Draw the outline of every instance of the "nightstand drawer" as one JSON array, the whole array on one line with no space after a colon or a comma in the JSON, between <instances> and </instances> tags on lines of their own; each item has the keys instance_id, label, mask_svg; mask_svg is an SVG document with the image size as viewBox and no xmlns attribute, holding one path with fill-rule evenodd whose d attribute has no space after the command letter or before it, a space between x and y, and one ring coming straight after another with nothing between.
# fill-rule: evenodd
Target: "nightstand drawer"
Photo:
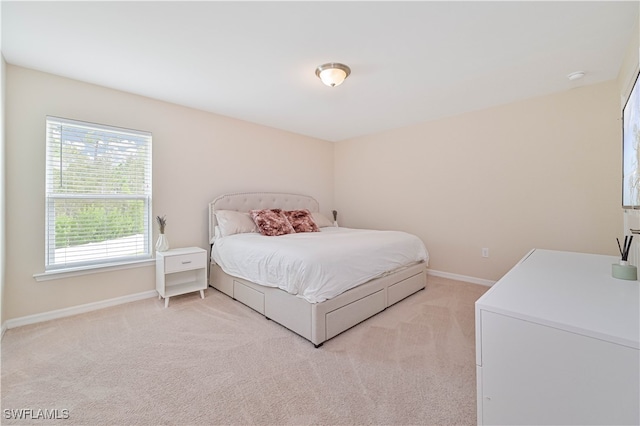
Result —
<instances>
[{"instance_id":1,"label":"nightstand drawer","mask_svg":"<svg viewBox=\"0 0 640 426\"><path fill-rule=\"evenodd\" d=\"M207 267L206 266L206 252L177 255L165 257L165 273L170 273Z\"/></svg>"}]
</instances>

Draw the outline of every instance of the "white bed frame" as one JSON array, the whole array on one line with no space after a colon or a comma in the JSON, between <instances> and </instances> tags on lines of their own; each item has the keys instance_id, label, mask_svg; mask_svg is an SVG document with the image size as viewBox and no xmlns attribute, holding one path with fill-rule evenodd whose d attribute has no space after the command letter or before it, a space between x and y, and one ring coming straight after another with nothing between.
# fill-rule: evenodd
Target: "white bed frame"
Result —
<instances>
[{"instance_id":1,"label":"white bed frame","mask_svg":"<svg viewBox=\"0 0 640 426\"><path fill-rule=\"evenodd\" d=\"M307 339L317 347L326 341L414 293L426 287L426 266L424 262L400 270L370 281L345 292L332 299L319 303L310 303L304 299L292 295L281 289L262 286L227 274L211 260L209 282L211 286ZM319 212L319 204L313 197L295 194L263 192L259 193L239 193L220 196L209 204L209 241L213 243L216 223L215 210L223 210L248 211L252 209L266 209L279 208L284 210L307 209L313 212Z\"/></svg>"}]
</instances>

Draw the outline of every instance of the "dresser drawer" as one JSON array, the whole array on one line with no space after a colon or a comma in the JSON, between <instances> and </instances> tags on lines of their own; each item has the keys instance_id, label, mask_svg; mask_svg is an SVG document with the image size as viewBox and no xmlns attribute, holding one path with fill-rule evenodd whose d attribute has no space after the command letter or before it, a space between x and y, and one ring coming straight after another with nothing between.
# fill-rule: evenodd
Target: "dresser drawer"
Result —
<instances>
[{"instance_id":1,"label":"dresser drawer","mask_svg":"<svg viewBox=\"0 0 640 426\"><path fill-rule=\"evenodd\" d=\"M201 268L206 267L206 252L193 253L170 256L165 257L165 273L170 273Z\"/></svg>"}]
</instances>

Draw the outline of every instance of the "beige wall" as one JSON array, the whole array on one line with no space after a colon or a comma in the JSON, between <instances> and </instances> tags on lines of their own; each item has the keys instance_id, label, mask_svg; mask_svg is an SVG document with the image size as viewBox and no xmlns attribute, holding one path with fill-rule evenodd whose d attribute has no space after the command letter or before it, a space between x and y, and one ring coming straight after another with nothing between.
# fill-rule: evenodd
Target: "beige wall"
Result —
<instances>
[{"instance_id":1,"label":"beige wall","mask_svg":"<svg viewBox=\"0 0 640 426\"><path fill-rule=\"evenodd\" d=\"M207 203L222 193L248 191L286 191L309 194L317 198L322 209L328 214L333 208L333 143L323 141L146 98L14 66L7 65L6 122L7 258L4 320L10 319L147 291L155 288L155 274L152 266L36 283L33 274L44 271L44 251L45 115L51 115L148 131L153 133L153 215L165 214L168 220L167 235L172 246L207 246Z\"/></svg>"},{"instance_id":2,"label":"beige wall","mask_svg":"<svg viewBox=\"0 0 640 426\"><path fill-rule=\"evenodd\" d=\"M0 51L0 103L1 107L0 118L0 320L1 324L5 324L5 299L4 295L5 291L5 262L6 258L5 229L5 110L5 87L6 65L4 58Z\"/></svg>"},{"instance_id":3,"label":"beige wall","mask_svg":"<svg viewBox=\"0 0 640 426\"><path fill-rule=\"evenodd\" d=\"M541 248L609 254L617 254L616 239L622 228L620 201L621 152L618 89L615 82L609 82L405 128L337 143L335 154L335 198L342 224L348 226L400 229L417 234L424 240L431 255L430 268L438 271L496 281L532 248ZM489 258L480 257L482 247L489 248Z\"/></svg>"},{"instance_id":4,"label":"beige wall","mask_svg":"<svg viewBox=\"0 0 640 426\"><path fill-rule=\"evenodd\" d=\"M632 85L640 67L640 14L636 24L635 32L636 36L631 39L622 65L617 79L620 95L620 102L622 106L625 103L631 90Z\"/></svg>"}]
</instances>

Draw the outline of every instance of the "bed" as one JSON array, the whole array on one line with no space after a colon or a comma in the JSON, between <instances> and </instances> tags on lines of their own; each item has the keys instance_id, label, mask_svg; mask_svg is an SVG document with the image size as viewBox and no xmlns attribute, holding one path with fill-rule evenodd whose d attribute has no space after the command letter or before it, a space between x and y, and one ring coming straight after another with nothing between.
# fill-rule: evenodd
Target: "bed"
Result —
<instances>
[{"instance_id":1,"label":"bed","mask_svg":"<svg viewBox=\"0 0 640 426\"><path fill-rule=\"evenodd\" d=\"M319 211L319 204L313 197L297 194L260 192L227 194L217 198L209 204L209 239L211 246L209 285L305 338L318 347L328 340L416 292L426 288L426 268L428 257L424 244L415 236L403 232L360 230L337 227ZM251 210L280 209L284 211L308 210L319 227L318 231L267 237L236 225L230 229L227 215L245 214ZM346 257L348 253L358 254L345 263L337 260ZM320 251L323 245L332 246L331 250ZM269 262L265 261L259 256L268 256ZM263 255L263 250L273 250ZM276 257L282 255L286 262Z\"/></svg>"}]
</instances>

